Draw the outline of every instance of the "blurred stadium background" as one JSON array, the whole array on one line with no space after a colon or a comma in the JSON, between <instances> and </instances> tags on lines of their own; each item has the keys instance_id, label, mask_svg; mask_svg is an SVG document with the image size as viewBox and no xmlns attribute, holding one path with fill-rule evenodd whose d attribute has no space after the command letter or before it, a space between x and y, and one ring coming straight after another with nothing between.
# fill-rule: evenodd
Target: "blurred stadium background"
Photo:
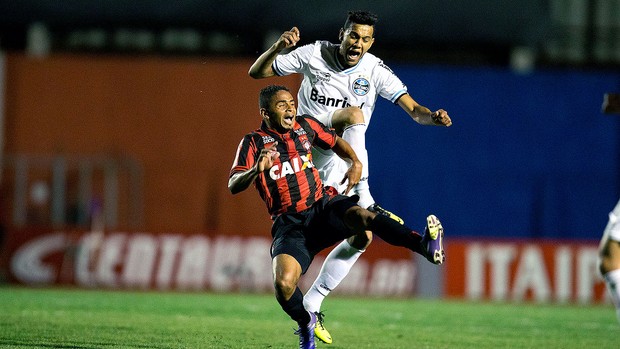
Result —
<instances>
[{"instance_id":1,"label":"blurred stadium background","mask_svg":"<svg viewBox=\"0 0 620 349\"><path fill-rule=\"evenodd\" d=\"M620 120L601 114L602 94L620 90L620 0L427 1L353 2L315 1L264 2L242 1L41 1L0 2L0 221L3 232L0 272L5 282L33 285L72 285L93 288L270 292L269 216L253 191L232 197L226 187L228 173L239 139L258 125L257 91L268 83L282 83L296 90L300 77L255 81L246 75L251 62L285 30L298 25L303 44L322 39L335 40L348 10L367 9L380 15L373 52L384 59L408 86L413 98L430 108L448 110L455 124L448 129L418 127L387 101L379 102L368 135L372 189L376 200L422 230L427 213L438 214L447 230L447 264L439 269L376 240L336 293L353 294L591 303L608 302L596 268L596 245L620 192ZM312 282L314 270L305 279Z\"/></svg>"}]
</instances>

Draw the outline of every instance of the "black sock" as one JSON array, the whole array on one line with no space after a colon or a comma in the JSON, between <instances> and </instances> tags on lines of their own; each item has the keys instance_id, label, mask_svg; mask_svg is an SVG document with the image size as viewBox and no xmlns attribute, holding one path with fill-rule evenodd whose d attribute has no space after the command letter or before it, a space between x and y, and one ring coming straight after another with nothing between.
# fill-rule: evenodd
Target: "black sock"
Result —
<instances>
[{"instance_id":1,"label":"black sock","mask_svg":"<svg viewBox=\"0 0 620 349\"><path fill-rule=\"evenodd\" d=\"M288 301L277 299L283 310L295 321L301 326L305 326L310 320L310 316L303 306L303 295L300 289L297 287L294 293Z\"/></svg>"},{"instance_id":2,"label":"black sock","mask_svg":"<svg viewBox=\"0 0 620 349\"><path fill-rule=\"evenodd\" d=\"M397 246L405 247L424 256L425 254L425 250L421 244L422 236L418 233L388 217L378 214L370 223L368 228L375 234L388 243Z\"/></svg>"}]
</instances>

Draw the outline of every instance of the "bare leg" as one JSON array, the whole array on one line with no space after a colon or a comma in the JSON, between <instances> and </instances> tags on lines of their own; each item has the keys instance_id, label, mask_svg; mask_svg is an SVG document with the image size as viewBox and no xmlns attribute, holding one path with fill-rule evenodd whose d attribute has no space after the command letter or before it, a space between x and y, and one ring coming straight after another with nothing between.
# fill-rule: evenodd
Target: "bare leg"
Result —
<instances>
[{"instance_id":1,"label":"bare leg","mask_svg":"<svg viewBox=\"0 0 620 349\"><path fill-rule=\"evenodd\" d=\"M610 217L599 246L599 270L604 279L606 285L616 310L618 321L620 321L620 242L616 240L620 232L620 223L616 214L620 209L620 201L614 210L614 212L610 213Z\"/></svg>"},{"instance_id":2,"label":"bare leg","mask_svg":"<svg viewBox=\"0 0 620 349\"><path fill-rule=\"evenodd\" d=\"M294 320L298 322L302 327L310 321L309 313L305 310L303 303L303 294L297 286L302 271L300 265L295 258L286 254L281 254L274 257L272 262L274 281L275 292L276 298L284 311Z\"/></svg>"}]
</instances>

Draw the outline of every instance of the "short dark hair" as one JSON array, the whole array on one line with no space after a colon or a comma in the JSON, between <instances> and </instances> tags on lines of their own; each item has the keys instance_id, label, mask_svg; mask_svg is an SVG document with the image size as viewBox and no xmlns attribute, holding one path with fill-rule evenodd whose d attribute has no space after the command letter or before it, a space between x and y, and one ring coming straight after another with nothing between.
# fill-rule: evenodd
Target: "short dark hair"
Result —
<instances>
[{"instance_id":1,"label":"short dark hair","mask_svg":"<svg viewBox=\"0 0 620 349\"><path fill-rule=\"evenodd\" d=\"M260 90L259 97L259 108L263 108L268 109L269 107L269 103L271 99L277 92L282 90L290 92L290 91L287 87L280 85L269 85Z\"/></svg>"},{"instance_id":2,"label":"short dark hair","mask_svg":"<svg viewBox=\"0 0 620 349\"><path fill-rule=\"evenodd\" d=\"M352 24L356 24L369 25L374 27L378 21L378 17L377 15L367 11L349 11L347 18L344 24L343 29L349 28Z\"/></svg>"}]
</instances>

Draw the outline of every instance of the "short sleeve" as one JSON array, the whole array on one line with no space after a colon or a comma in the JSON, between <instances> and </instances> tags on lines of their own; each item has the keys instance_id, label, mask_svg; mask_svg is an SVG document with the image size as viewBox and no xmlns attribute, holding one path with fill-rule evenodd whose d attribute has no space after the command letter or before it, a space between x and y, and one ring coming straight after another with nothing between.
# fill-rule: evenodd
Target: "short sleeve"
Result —
<instances>
[{"instance_id":1,"label":"short sleeve","mask_svg":"<svg viewBox=\"0 0 620 349\"><path fill-rule=\"evenodd\" d=\"M280 76L288 75L296 73L303 73L304 68L309 62L314 50L314 44L310 44L308 45L302 46L286 54L278 55L272 64L272 68L275 73Z\"/></svg>"},{"instance_id":2,"label":"short sleeve","mask_svg":"<svg viewBox=\"0 0 620 349\"><path fill-rule=\"evenodd\" d=\"M229 175L229 179L233 175L238 172L243 172L250 169L254 166L256 157L257 149L256 145L253 140L252 135L246 135L241 141L238 146L234 161L231 169Z\"/></svg>"}]
</instances>

